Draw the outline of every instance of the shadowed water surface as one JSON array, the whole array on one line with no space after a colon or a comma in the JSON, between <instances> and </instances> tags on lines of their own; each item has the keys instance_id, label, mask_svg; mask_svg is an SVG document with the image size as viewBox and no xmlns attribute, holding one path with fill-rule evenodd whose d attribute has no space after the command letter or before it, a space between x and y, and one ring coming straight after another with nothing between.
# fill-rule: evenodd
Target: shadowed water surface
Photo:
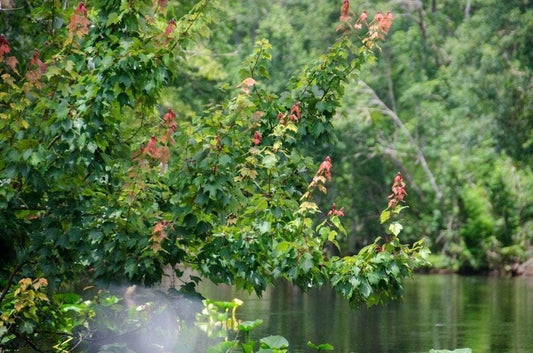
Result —
<instances>
[{"instance_id":1,"label":"shadowed water surface","mask_svg":"<svg viewBox=\"0 0 533 353\"><path fill-rule=\"evenodd\" d=\"M405 299L379 307L351 309L346 300L328 288L304 293L288 285L280 285L270 289L260 298L226 286L201 285L200 290L205 297L218 300L230 300L236 297L246 302L238 311L242 320L264 319L264 323L255 330L255 339L270 335L282 335L289 340L291 353L310 352L306 347L306 341L333 344L336 352L375 353L408 353L427 352L432 348L439 349L472 348L473 353L533 353L533 278L462 277L453 275L420 275L405 282Z\"/></svg>"}]
</instances>

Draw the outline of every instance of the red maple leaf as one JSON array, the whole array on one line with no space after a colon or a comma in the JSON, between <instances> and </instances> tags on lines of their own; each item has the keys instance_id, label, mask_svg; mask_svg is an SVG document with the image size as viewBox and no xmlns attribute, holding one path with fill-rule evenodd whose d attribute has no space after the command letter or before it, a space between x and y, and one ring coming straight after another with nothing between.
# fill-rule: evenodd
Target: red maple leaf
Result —
<instances>
[{"instance_id":1,"label":"red maple leaf","mask_svg":"<svg viewBox=\"0 0 533 353\"><path fill-rule=\"evenodd\" d=\"M4 54L6 54L10 52L10 48L7 40L3 34L0 34L0 61L4 60L3 59Z\"/></svg>"},{"instance_id":2,"label":"red maple leaf","mask_svg":"<svg viewBox=\"0 0 533 353\"><path fill-rule=\"evenodd\" d=\"M350 18L349 13L349 9L350 3L349 5L349 0L344 0L344 1L341 7L341 15L339 20L342 22L346 22L349 21Z\"/></svg>"},{"instance_id":3,"label":"red maple leaf","mask_svg":"<svg viewBox=\"0 0 533 353\"><path fill-rule=\"evenodd\" d=\"M29 65L32 66L32 65L36 65L41 73L45 73L47 70L47 65L43 63L40 59L38 50L36 49L35 49L33 54L32 59L30 59Z\"/></svg>"},{"instance_id":4,"label":"red maple leaf","mask_svg":"<svg viewBox=\"0 0 533 353\"><path fill-rule=\"evenodd\" d=\"M6 63L12 70L13 71L18 74L18 70L17 70L16 66L18 63L18 61L16 57L14 56L10 56L6 58Z\"/></svg>"},{"instance_id":5,"label":"red maple leaf","mask_svg":"<svg viewBox=\"0 0 533 353\"><path fill-rule=\"evenodd\" d=\"M253 139L253 144L257 146L257 145L261 144L262 140L262 136L260 132L258 131L257 130L254 134Z\"/></svg>"},{"instance_id":6,"label":"red maple leaf","mask_svg":"<svg viewBox=\"0 0 533 353\"><path fill-rule=\"evenodd\" d=\"M176 21L174 19L170 19L168 23L168 25L165 31L165 35L167 38L167 40L171 33L172 34L175 29L177 25Z\"/></svg>"},{"instance_id":7,"label":"red maple leaf","mask_svg":"<svg viewBox=\"0 0 533 353\"><path fill-rule=\"evenodd\" d=\"M74 13L70 19L70 22L68 28L71 35L75 35L79 38L83 37L83 36L88 34L89 31L88 26L90 22L87 17L87 10L85 6L84 2L80 2Z\"/></svg>"}]
</instances>

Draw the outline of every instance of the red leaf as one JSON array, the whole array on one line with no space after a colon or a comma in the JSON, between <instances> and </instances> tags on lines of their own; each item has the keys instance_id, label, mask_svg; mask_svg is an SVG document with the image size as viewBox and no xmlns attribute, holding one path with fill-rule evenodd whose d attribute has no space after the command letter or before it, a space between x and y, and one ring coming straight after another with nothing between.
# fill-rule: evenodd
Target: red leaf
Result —
<instances>
[{"instance_id":1,"label":"red leaf","mask_svg":"<svg viewBox=\"0 0 533 353\"><path fill-rule=\"evenodd\" d=\"M0 34L0 58L1 58L6 54L10 52L10 48L7 40L3 34Z\"/></svg>"},{"instance_id":2,"label":"red leaf","mask_svg":"<svg viewBox=\"0 0 533 353\"><path fill-rule=\"evenodd\" d=\"M350 18L349 13L349 9L350 3L349 5L349 0L344 0L344 1L341 7L341 12L340 21L343 22L347 22Z\"/></svg>"},{"instance_id":3,"label":"red leaf","mask_svg":"<svg viewBox=\"0 0 533 353\"><path fill-rule=\"evenodd\" d=\"M300 119L300 104L302 104L298 101L291 107L291 111L290 112L295 115L297 119Z\"/></svg>"},{"instance_id":4,"label":"red leaf","mask_svg":"<svg viewBox=\"0 0 533 353\"><path fill-rule=\"evenodd\" d=\"M68 27L69 31L72 35L76 35L78 38L82 38L83 36L88 34L89 31L88 26L90 22L89 21L86 16L75 14L70 18L70 23Z\"/></svg>"},{"instance_id":5,"label":"red leaf","mask_svg":"<svg viewBox=\"0 0 533 353\"><path fill-rule=\"evenodd\" d=\"M84 16L85 18L87 15L87 11L84 2L80 2L78 5L77 9L75 11L76 13Z\"/></svg>"},{"instance_id":6,"label":"red leaf","mask_svg":"<svg viewBox=\"0 0 533 353\"><path fill-rule=\"evenodd\" d=\"M12 70L13 71L18 74L18 70L17 70L16 66L18 63L18 61L16 57L14 56L10 56L6 58L6 63Z\"/></svg>"},{"instance_id":7,"label":"red leaf","mask_svg":"<svg viewBox=\"0 0 533 353\"><path fill-rule=\"evenodd\" d=\"M170 19L172 20L169 20L168 25L165 31L165 36L168 38L172 33L175 29L177 25L175 20L174 19Z\"/></svg>"},{"instance_id":8,"label":"red leaf","mask_svg":"<svg viewBox=\"0 0 533 353\"><path fill-rule=\"evenodd\" d=\"M257 130L254 134L253 140L253 144L257 146L257 145L261 144L262 140L262 136L260 132L258 131Z\"/></svg>"}]
</instances>

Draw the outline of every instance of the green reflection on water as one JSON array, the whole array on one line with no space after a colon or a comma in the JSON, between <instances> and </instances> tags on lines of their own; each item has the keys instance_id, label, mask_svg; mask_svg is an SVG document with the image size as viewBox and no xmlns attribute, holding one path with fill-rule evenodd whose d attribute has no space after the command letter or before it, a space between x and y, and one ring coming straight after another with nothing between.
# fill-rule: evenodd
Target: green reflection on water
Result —
<instances>
[{"instance_id":1,"label":"green reflection on water","mask_svg":"<svg viewBox=\"0 0 533 353\"><path fill-rule=\"evenodd\" d=\"M306 352L305 345L308 340L318 343L328 342L335 346L335 352L376 353L405 353L428 352L431 348L450 349L469 347L476 353L528 353L533 351L533 278L462 277L453 275L416 276L416 278L405 283L405 300L391 303L384 307L361 308L356 310L351 309L346 301L329 289L315 290L305 294L287 285L279 285L268 290L261 299L225 286L202 285L201 292L207 297L219 300L230 300L236 297L244 300L245 304L240 310L240 317L245 320L263 318L264 324L257 329L256 338L272 334L284 335L291 344L291 353Z\"/></svg>"}]
</instances>

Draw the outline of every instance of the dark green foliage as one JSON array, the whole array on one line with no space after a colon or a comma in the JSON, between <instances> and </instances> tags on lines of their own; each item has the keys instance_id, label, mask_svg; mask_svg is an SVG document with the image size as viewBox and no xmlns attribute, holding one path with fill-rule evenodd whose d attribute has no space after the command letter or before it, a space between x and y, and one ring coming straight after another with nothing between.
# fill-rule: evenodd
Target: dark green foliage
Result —
<instances>
[{"instance_id":1,"label":"dark green foliage","mask_svg":"<svg viewBox=\"0 0 533 353\"><path fill-rule=\"evenodd\" d=\"M0 222L9 234L1 239L11 257L1 264L2 344L19 338L34 345L49 331L54 339L77 328L71 315L76 306L63 307L64 298L53 296L67 285L80 280L88 285L113 282L150 285L159 284L167 269L182 277L186 268L207 279L261 293L269 284L282 278L306 290L330 282L354 304L373 304L401 297L401 280L425 260L426 252L420 243L407 247L396 238L402 226L394 222L388 233L358 255L347 258L331 257L324 248L337 245L346 232L340 221L342 209L321 213L314 198L325 191L331 177L331 157L322 156L318 166L303 148L313 143L321 144L333 135L332 121L345 93L345 84L358 76L361 66L373 57L373 50L388 31L372 26L339 34L324 53L285 81L282 93L266 84L271 72L272 46L267 40L259 40L237 74L238 82L219 85L223 91L215 95L207 84L225 77L201 70L204 62L215 64L205 42L217 23L218 1L180 3L98 0L85 4L27 4L9 21L27 18L39 25L22 24L16 33L10 26L2 38L0 60L1 90L0 110ZM106 337L109 332L92 331L91 322L106 319L98 299L86 318L78 318L89 333L77 337L81 340ZM182 278L185 292L192 293L200 277ZM161 98L171 85L176 86L177 101ZM111 351L125 349L123 341L101 344ZM262 341L264 348L284 349L278 340ZM125 331L131 333L125 318ZM112 315L120 316L118 308Z\"/></svg>"}]
</instances>

